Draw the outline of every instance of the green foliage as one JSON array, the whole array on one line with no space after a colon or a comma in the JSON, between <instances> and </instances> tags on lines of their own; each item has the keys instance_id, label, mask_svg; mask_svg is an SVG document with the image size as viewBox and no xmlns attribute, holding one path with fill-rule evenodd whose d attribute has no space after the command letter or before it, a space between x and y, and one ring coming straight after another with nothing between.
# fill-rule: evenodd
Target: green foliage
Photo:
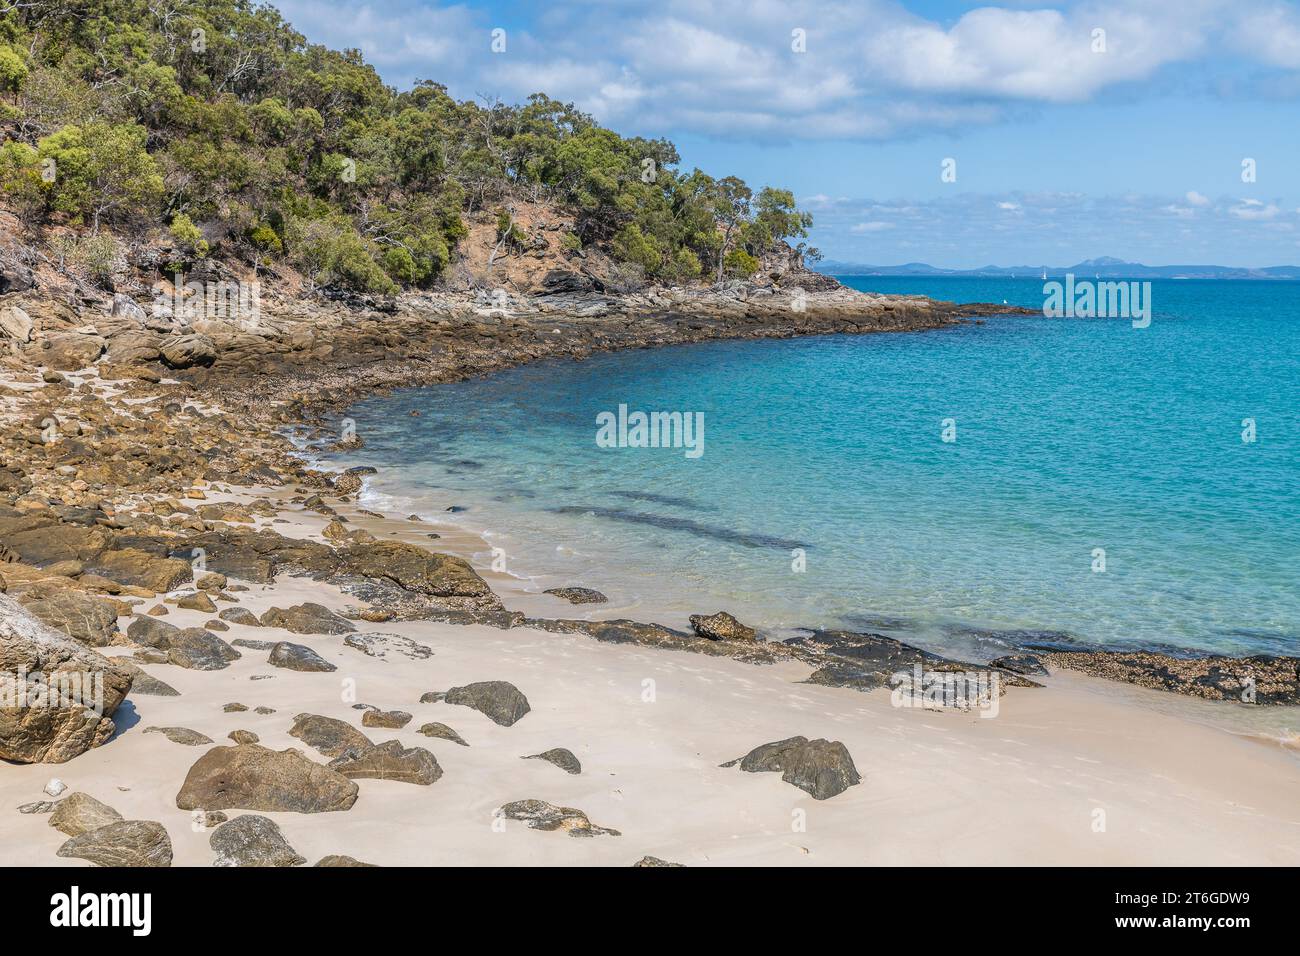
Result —
<instances>
[{"instance_id":1,"label":"green foliage","mask_svg":"<svg viewBox=\"0 0 1300 956\"><path fill-rule=\"evenodd\" d=\"M260 262L283 256L304 270L312 282L377 292L438 282L467 231L463 216L525 200L555 202L575 214L575 231L563 237L564 248L600 247L627 265L626 276L676 282L741 273L778 241L805 236L811 219L783 189L754 192L738 178L679 172L676 147L664 140L620 137L574 107L537 92L521 104L458 102L439 84L422 80L406 93L387 87L356 50L336 51L306 41L273 7L251 0L52 0L13 6L0 19L0 91L13 101L1 105L22 140L0 150L0 188L7 203L34 222L111 223L119 231L169 227L184 252L201 256L192 223L202 221L218 252ZM527 240L508 215L496 238L516 248ZM54 159L58 174L51 184L39 179L39 160Z\"/></svg>"},{"instance_id":2,"label":"green foliage","mask_svg":"<svg viewBox=\"0 0 1300 956\"><path fill-rule=\"evenodd\" d=\"M182 251L201 258L205 257L209 250L209 244L203 237L201 232L187 214L179 213L174 216L169 230L173 239Z\"/></svg>"},{"instance_id":3,"label":"green foliage","mask_svg":"<svg viewBox=\"0 0 1300 956\"><path fill-rule=\"evenodd\" d=\"M743 249L738 248L730 251L726 256L724 262L726 275L736 278L750 278L759 268L760 264L758 260Z\"/></svg>"},{"instance_id":4,"label":"green foliage","mask_svg":"<svg viewBox=\"0 0 1300 956\"><path fill-rule=\"evenodd\" d=\"M61 235L51 240L51 249L60 268L74 273L96 284L107 284L126 267L125 253L120 242L108 234L85 235L87 236Z\"/></svg>"}]
</instances>

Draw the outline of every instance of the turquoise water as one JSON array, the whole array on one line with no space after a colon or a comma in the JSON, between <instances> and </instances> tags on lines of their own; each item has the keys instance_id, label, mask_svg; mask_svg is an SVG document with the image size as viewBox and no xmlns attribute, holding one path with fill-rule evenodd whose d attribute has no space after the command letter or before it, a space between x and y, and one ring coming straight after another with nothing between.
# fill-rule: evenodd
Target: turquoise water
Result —
<instances>
[{"instance_id":1,"label":"turquoise water","mask_svg":"<svg viewBox=\"0 0 1300 956\"><path fill-rule=\"evenodd\" d=\"M714 343L603 355L578 363L548 362L458 384L408 390L362 403L349 411L366 443L361 459L382 469L366 493L372 504L418 512L486 534L506 555L508 569L542 587L579 583L607 592L616 604L667 619L723 608L778 633L793 627L843 626L881 631L935 647L991 654L1022 639L1242 653L1300 653L1300 350L1299 285L1279 282L1156 281L1152 323L1142 330L1121 319L990 318L985 324L924 333ZM624 403L630 410L704 412L704 453L693 460L680 448L601 448L595 443L597 416ZM1043 283L1035 279L851 279L855 288L1041 307ZM956 441L942 441L944 419L955 420ZM1255 419L1256 441L1242 442L1246 418Z\"/></svg>"}]
</instances>

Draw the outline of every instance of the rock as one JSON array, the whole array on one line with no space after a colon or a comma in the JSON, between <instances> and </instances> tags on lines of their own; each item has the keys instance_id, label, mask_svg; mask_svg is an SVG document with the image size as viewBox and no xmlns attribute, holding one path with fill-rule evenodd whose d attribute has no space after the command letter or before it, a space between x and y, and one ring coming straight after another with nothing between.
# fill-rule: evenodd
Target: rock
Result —
<instances>
[{"instance_id":1,"label":"rock","mask_svg":"<svg viewBox=\"0 0 1300 956\"><path fill-rule=\"evenodd\" d=\"M573 837L589 837L601 835L621 836L618 830L596 826L590 822L586 814L576 808L556 806L538 799L527 799L506 804L500 810L506 819L525 821L530 828L548 831L563 830Z\"/></svg>"},{"instance_id":2,"label":"rock","mask_svg":"<svg viewBox=\"0 0 1300 956\"><path fill-rule=\"evenodd\" d=\"M214 341L206 335L190 334L163 338L159 347L163 361L171 368L180 369L211 365L218 353Z\"/></svg>"},{"instance_id":3,"label":"rock","mask_svg":"<svg viewBox=\"0 0 1300 956\"><path fill-rule=\"evenodd\" d=\"M206 613L216 613L217 609L210 596L202 591L198 591L180 598L177 602L177 607L181 609L194 610Z\"/></svg>"},{"instance_id":4,"label":"rock","mask_svg":"<svg viewBox=\"0 0 1300 956\"><path fill-rule=\"evenodd\" d=\"M1079 671L1100 677L1212 700L1234 701L1256 705L1300 705L1300 657L1263 655L1246 658L1211 657L1179 658L1151 651L1069 651L1034 649L1045 665Z\"/></svg>"},{"instance_id":5,"label":"rock","mask_svg":"<svg viewBox=\"0 0 1300 956\"><path fill-rule=\"evenodd\" d=\"M564 748L554 748L541 753L527 756L520 759L540 759L551 763L573 776L581 773L581 764L572 752Z\"/></svg>"},{"instance_id":6,"label":"rock","mask_svg":"<svg viewBox=\"0 0 1300 956\"><path fill-rule=\"evenodd\" d=\"M56 851L59 857L85 859L101 867L168 867L172 861L172 845L166 829L159 823L151 821L119 821L85 832L69 839Z\"/></svg>"},{"instance_id":7,"label":"rock","mask_svg":"<svg viewBox=\"0 0 1300 956\"><path fill-rule=\"evenodd\" d=\"M51 778L43 788L43 792L52 797L59 797L67 788L66 784L59 778Z\"/></svg>"},{"instance_id":8,"label":"rock","mask_svg":"<svg viewBox=\"0 0 1300 956\"><path fill-rule=\"evenodd\" d=\"M1049 676L1049 672L1038 657L1032 654L1020 654L1001 657L990 662L989 666L1010 671L1017 674L1028 676Z\"/></svg>"},{"instance_id":9,"label":"rock","mask_svg":"<svg viewBox=\"0 0 1300 956\"><path fill-rule=\"evenodd\" d=\"M365 632L356 632L344 638L345 645L359 650L371 657L385 658L390 650L414 660L428 659L433 656L433 650L428 646L401 635Z\"/></svg>"},{"instance_id":10,"label":"rock","mask_svg":"<svg viewBox=\"0 0 1300 956\"><path fill-rule=\"evenodd\" d=\"M227 587L228 581L225 575L213 572L208 572L199 575L195 581L196 587L202 590L209 591L222 591Z\"/></svg>"},{"instance_id":11,"label":"rock","mask_svg":"<svg viewBox=\"0 0 1300 956\"><path fill-rule=\"evenodd\" d=\"M0 594L0 758L18 762L63 762L107 741L116 730L112 716L130 689L132 677L128 671L41 622L7 594ZM23 700L18 699L18 690L23 690Z\"/></svg>"},{"instance_id":12,"label":"rock","mask_svg":"<svg viewBox=\"0 0 1300 956\"><path fill-rule=\"evenodd\" d=\"M364 749L372 746L372 741L361 732L346 722L339 719L310 714L299 714L289 732L291 736L295 737L328 757L336 757L351 748Z\"/></svg>"},{"instance_id":13,"label":"rock","mask_svg":"<svg viewBox=\"0 0 1300 956\"><path fill-rule=\"evenodd\" d=\"M189 562L174 558L163 558L138 549L127 548L102 552L86 565L88 570L121 583L146 588L159 594L174 590L192 579L192 569Z\"/></svg>"},{"instance_id":14,"label":"rock","mask_svg":"<svg viewBox=\"0 0 1300 956\"><path fill-rule=\"evenodd\" d=\"M270 651L280 642L272 641L263 641L237 638L231 641L232 646L242 648L261 651Z\"/></svg>"},{"instance_id":15,"label":"rock","mask_svg":"<svg viewBox=\"0 0 1300 956\"><path fill-rule=\"evenodd\" d=\"M303 672L332 672L338 668L327 661L310 648L303 645L286 642L278 642L271 651L267 662L274 666Z\"/></svg>"},{"instance_id":16,"label":"rock","mask_svg":"<svg viewBox=\"0 0 1300 956\"><path fill-rule=\"evenodd\" d=\"M21 343L26 343L30 341L32 335L33 323L29 315L22 309L16 306L8 306L0 309L0 335Z\"/></svg>"},{"instance_id":17,"label":"rock","mask_svg":"<svg viewBox=\"0 0 1300 956\"><path fill-rule=\"evenodd\" d=\"M244 704L237 702L232 702L223 705L223 712L227 713L246 712L249 708Z\"/></svg>"},{"instance_id":18,"label":"rock","mask_svg":"<svg viewBox=\"0 0 1300 956\"><path fill-rule=\"evenodd\" d=\"M234 809L310 813L348 810L357 798L357 785L330 768L314 763L293 748L278 753L255 743L233 746L217 746L208 751L191 768L176 798L177 806L182 809Z\"/></svg>"},{"instance_id":19,"label":"rock","mask_svg":"<svg viewBox=\"0 0 1300 956\"><path fill-rule=\"evenodd\" d=\"M114 293L110 309L110 316L124 318L133 323L143 325L146 320L147 316L143 308L138 305L134 300L122 293Z\"/></svg>"},{"instance_id":20,"label":"rock","mask_svg":"<svg viewBox=\"0 0 1300 956\"><path fill-rule=\"evenodd\" d=\"M757 636L755 630L742 624L728 613L720 611L711 616L691 615L689 621L696 634L707 639L725 641L755 641Z\"/></svg>"},{"instance_id":21,"label":"rock","mask_svg":"<svg viewBox=\"0 0 1300 956\"><path fill-rule=\"evenodd\" d=\"M485 681L452 688L440 697L445 703L467 706L477 710L499 725L511 726L528 713L531 708L526 698L513 684L503 681Z\"/></svg>"},{"instance_id":22,"label":"rock","mask_svg":"<svg viewBox=\"0 0 1300 956\"><path fill-rule=\"evenodd\" d=\"M679 863L669 862L657 857L647 855L632 866L638 868L667 867L684 867L684 865Z\"/></svg>"},{"instance_id":23,"label":"rock","mask_svg":"<svg viewBox=\"0 0 1300 956\"><path fill-rule=\"evenodd\" d=\"M242 655L223 640L201 628L178 628L164 621L145 616L133 619L127 630L127 636L137 643L165 652L169 662L188 669L205 670L223 669Z\"/></svg>"},{"instance_id":24,"label":"rock","mask_svg":"<svg viewBox=\"0 0 1300 956\"><path fill-rule=\"evenodd\" d=\"M221 620L236 624L257 627L262 626L260 620L248 609L241 607L230 607L219 611L218 616Z\"/></svg>"},{"instance_id":25,"label":"rock","mask_svg":"<svg viewBox=\"0 0 1300 956\"><path fill-rule=\"evenodd\" d=\"M113 602L91 596L65 587L48 590L37 588L30 589L19 598L28 611L44 623L62 632L80 643L94 648L109 645L117 634L117 608Z\"/></svg>"},{"instance_id":26,"label":"rock","mask_svg":"<svg viewBox=\"0 0 1300 956\"><path fill-rule=\"evenodd\" d=\"M211 738L199 732L183 727L160 727L152 726L145 729L142 733L161 733L174 743L190 746L199 746L208 745L213 743Z\"/></svg>"},{"instance_id":27,"label":"rock","mask_svg":"<svg viewBox=\"0 0 1300 956\"><path fill-rule=\"evenodd\" d=\"M204 622L203 627L209 631L226 632L230 630L230 626L226 623L218 618L213 618ZM231 645L234 646L234 641Z\"/></svg>"},{"instance_id":28,"label":"rock","mask_svg":"<svg viewBox=\"0 0 1300 956\"><path fill-rule=\"evenodd\" d=\"M45 814L53 811L57 805L54 801L37 801L19 805L18 811L23 814Z\"/></svg>"},{"instance_id":29,"label":"rock","mask_svg":"<svg viewBox=\"0 0 1300 956\"><path fill-rule=\"evenodd\" d=\"M260 815L251 814L240 816L217 827L210 836L209 843L217 855L212 865L220 867L288 867L300 865L306 862L285 840L279 827L271 820Z\"/></svg>"},{"instance_id":30,"label":"rock","mask_svg":"<svg viewBox=\"0 0 1300 956\"><path fill-rule=\"evenodd\" d=\"M161 696L170 697L179 696L179 692L164 682L148 674L136 665L130 658L122 657L111 658L116 665L130 674L132 678L130 693L132 697L137 695L148 696Z\"/></svg>"},{"instance_id":31,"label":"rock","mask_svg":"<svg viewBox=\"0 0 1300 956\"><path fill-rule=\"evenodd\" d=\"M45 366L63 371L76 371L92 365L104 351L106 344L105 339L95 334L82 334L75 332L51 332L35 343L37 348L35 352L36 361Z\"/></svg>"},{"instance_id":32,"label":"rock","mask_svg":"<svg viewBox=\"0 0 1300 956\"><path fill-rule=\"evenodd\" d=\"M228 734L228 738L238 744L254 744L259 742L259 736L251 731L242 729L238 729Z\"/></svg>"},{"instance_id":33,"label":"rock","mask_svg":"<svg viewBox=\"0 0 1300 956\"><path fill-rule=\"evenodd\" d=\"M606 603L608 599L604 594L596 590L580 587L563 587L548 589L544 593L559 597L575 605L602 603Z\"/></svg>"},{"instance_id":34,"label":"rock","mask_svg":"<svg viewBox=\"0 0 1300 956\"><path fill-rule=\"evenodd\" d=\"M313 865L316 867L375 867L375 864L366 863L358 861L352 857L344 855L327 855Z\"/></svg>"},{"instance_id":35,"label":"rock","mask_svg":"<svg viewBox=\"0 0 1300 956\"><path fill-rule=\"evenodd\" d=\"M310 602L284 609L273 607L264 612L260 619L261 626L280 627L297 634L341 634L353 632L356 628L350 622L321 605Z\"/></svg>"},{"instance_id":36,"label":"rock","mask_svg":"<svg viewBox=\"0 0 1300 956\"><path fill-rule=\"evenodd\" d=\"M728 768L737 764L746 772L781 772L783 780L805 791L818 800L828 799L859 783L861 779L846 748L841 742L818 739L810 741L806 737L799 736L759 746L743 757L721 765Z\"/></svg>"},{"instance_id":37,"label":"rock","mask_svg":"<svg viewBox=\"0 0 1300 956\"><path fill-rule=\"evenodd\" d=\"M349 749L331 761L329 767L350 778L374 778L429 786L442 776L442 770L432 753L422 748L404 748L398 740L391 741L359 749Z\"/></svg>"},{"instance_id":38,"label":"rock","mask_svg":"<svg viewBox=\"0 0 1300 956\"><path fill-rule=\"evenodd\" d=\"M56 804L49 821L49 825L71 837L123 820L119 813L105 804L82 792L73 792Z\"/></svg>"},{"instance_id":39,"label":"rock","mask_svg":"<svg viewBox=\"0 0 1300 956\"><path fill-rule=\"evenodd\" d=\"M444 723L436 722L430 722L422 725L417 732L428 737L446 739L463 746L469 746L458 733Z\"/></svg>"},{"instance_id":40,"label":"rock","mask_svg":"<svg viewBox=\"0 0 1300 956\"><path fill-rule=\"evenodd\" d=\"M405 543L385 541L355 543L338 551L341 560L340 573L389 580L408 591L444 598L465 598L467 606L500 608L500 601L483 580L464 559L432 552Z\"/></svg>"},{"instance_id":41,"label":"rock","mask_svg":"<svg viewBox=\"0 0 1300 956\"><path fill-rule=\"evenodd\" d=\"M364 727L395 729L399 729L405 726L413 718L410 713L399 711L388 711L368 710L363 714L362 723Z\"/></svg>"}]
</instances>

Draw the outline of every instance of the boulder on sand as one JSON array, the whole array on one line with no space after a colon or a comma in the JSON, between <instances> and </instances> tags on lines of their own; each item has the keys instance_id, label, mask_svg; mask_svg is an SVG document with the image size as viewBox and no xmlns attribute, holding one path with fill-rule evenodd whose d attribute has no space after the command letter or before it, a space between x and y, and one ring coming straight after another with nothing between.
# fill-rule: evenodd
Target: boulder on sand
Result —
<instances>
[{"instance_id":1,"label":"boulder on sand","mask_svg":"<svg viewBox=\"0 0 1300 956\"><path fill-rule=\"evenodd\" d=\"M356 628L348 621L322 605L308 602L285 609L273 607L264 612L260 619L261 626L278 627L300 634L340 634L353 632Z\"/></svg>"},{"instance_id":2,"label":"boulder on sand","mask_svg":"<svg viewBox=\"0 0 1300 956\"><path fill-rule=\"evenodd\" d=\"M288 867L300 865L306 862L286 841L278 825L264 816L251 814L240 816L222 824L213 831L209 839L210 846L217 854L212 865L220 867Z\"/></svg>"},{"instance_id":3,"label":"boulder on sand","mask_svg":"<svg viewBox=\"0 0 1300 956\"><path fill-rule=\"evenodd\" d=\"M132 677L128 671L39 621L8 595L0 594L0 758L20 762L63 762L107 741L116 730L112 717L130 688Z\"/></svg>"},{"instance_id":4,"label":"boulder on sand","mask_svg":"<svg viewBox=\"0 0 1300 956\"><path fill-rule=\"evenodd\" d=\"M739 765L741 770L749 772L781 772L783 780L805 791L818 800L828 799L859 783L861 779L851 757L843 743L824 739L809 740L802 735L758 746L743 757L724 763L723 767Z\"/></svg>"},{"instance_id":5,"label":"boulder on sand","mask_svg":"<svg viewBox=\"0 0 1300 956\"><path fill-rule=\"evenodd\" d=\"M364 749L372 745L372 741L361 732L345 721L339 719L304 713L297 716L289 733L326 756L335 758L350 748Z\"/></svg>"},{"instance_id":6,"label":"boulder on sand","mask_svg":"<svg viewBox=\"0 0 1300 956\"><path fill-rule=\"evenodd\" d=\"M577 775L581 773L581 765L578 759L572 752L564 748L554 748L541 753L526 756L520 759L539 759L553 764L571 775Z\"/></svg>"},{"instance_id":7,"label":"boulder on sand","mask_svg":"<svg viewBox=\"0 0 1300 956\"><path fill-rule=\"evenodd\" d=\"M71 837L123 820L116 810L82 792L73 792L57 802L49 820L49 825Z\"/></svg>"},{"instance_id":8,"label":"boulder on sand","mask_svg":"<svg viewBox=\"0 0 1300 956\"><path fill-rule=\"evenodd\" d=\"M310 813L348 810L357 799L357 785L336 771L313 762L293 748L278 753L256 743L231 746L217 746L205 753L191 768L176 798L178 808L211 810L232 809Z\"/></svg>"},{"instance_id":9,"label":"boulder on sand","mask_svg":"<svg viewBox=\"0 0 1300 956\"><path fill-rule=\"evenodd\" d=\"M442 775L443 771L432 753L422 748L404 748L398 740L392 740L381 744L358 749L349 749L329 763L329 767L350 778L368 778L390 780L428 786L437 781Z\"/></svg>"},{"instance_id":10,"label":"boulder on sand","mask_svg":"<svg viewBox=\"0 0 1300 956\"><path fill-rule=\"evenodd\" d=\"M110 644L117 633L117 609L113 602L87 595L68 587L45 589L35 587L22 594L21 600L27 610L43 622L81 643L91 647L101 647Z\"/></svg>"},{"instance_id":11,"label":"boulder on sand","mask_svg":"<svg viewBox=\"0 0 1300 956\"><path fill-rule=\"evenodd\" d=\"M502 815L507 819L524 821L530 828L547 831L564 830L572 837L589 837L601 835L621 836L618 830L593 825L585 813L575 808L558 806L536 799L526 799L505 804L501 809Z\"/></svg>"},{"instance_id":12,"label":"boulder on sand","mask_svg":"<svg viewBox=\"0 0 1300 956\"><path fill-rule=\"evenodd\" d=\"M59 857L85 859L101 867L169 867L172 861L172 845L166 829L158 822L133 820L116 822L84 832L66 841L56 852Z\"/></svg>"},{"instance_id":13,"label":"boulder on sand","mask_svg":"<svg viewBox=\"0 0 1300 956\"><path fill-rule=\"evenodd\" d=\"M331 672L337 670L336 666L326 660L309 647L288 642L278 642L272 648L267 661L274 666L304 672Z\"/></svg>"},{"instance_id":14,"label":"boulder on sand","mask_svg":"<svg viewBox=\"0 0 1300 956\"><path fill-rule=\"evenodd\" d=\"M477 710L499 725L511 726L528 713L531 709L526 697L513 684L503 681L485 681L454 687L444 693L433 692L422 696L421 702L436 702L440 700L450 704L467 706Z\"/></svg>"}]
</instances>

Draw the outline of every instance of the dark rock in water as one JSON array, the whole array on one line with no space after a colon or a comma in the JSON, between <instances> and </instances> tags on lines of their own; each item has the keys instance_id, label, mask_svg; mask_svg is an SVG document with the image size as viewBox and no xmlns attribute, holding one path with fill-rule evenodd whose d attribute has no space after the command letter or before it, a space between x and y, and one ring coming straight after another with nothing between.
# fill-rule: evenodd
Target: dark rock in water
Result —
<instances>
[{"instance_id":1,"label":"dark rock in water","mask_svg":"<svg viewBox=\"0 0 1300 956\"><path fill-rule=\"evenodd\" d=\"M122 821L122 816L114 809L84 793L76 792L69 794L57 803L48 822L50 826L71 837L114 823Z\"/></svg>"},{"instance_id":2,"label":"dark rock in water","mask_svg":"<svg viewBox=\"0 0 1300 956\"><path fill-rule=\"evenodd\" d=\"M576 605L606 603L608 599L603 593L592 589L580 587L562 587L547 589L544 593L556 596Z\"/></svg>"},{"instance_id":3,"label":"dark rock in water","mask_svg":"<svg viewBox=\"0 0 1300 956\"><path fill-rule=\"evenodd\" d=\"M527 799L506 804L501 809L502 815L507 819L524 821L531 828L547 831L564 830L572 837L590 837L602 835L621 836L618 830L597 826L591 823L586 814L576 808L556 806L541 800Z\"/></svg>"},{"instance_id":4,"label":"dark rock in water","mask_svg":"<svg viewBox=\"0 0 1300 956\"><path fill-rule=\"evenodd\" d=\"M362 724L366 727L392 729L400 729L410 722L412 714L401 711L390 711L368 710L362 716Z\"/></svg>"},{"instance_id":5,"label":"dark rock in water","mask_svg":"<svg viewBox=\"0 0 1300 956\"><path fill-rule=\"evenodd\" d=\"M1046 664L1109 679L1211 700L1230 700L1263 705L1300 705L1300 658L1263 655L1244 658L1219 657L1181 658L1149 651L1124 652L1098 651L1041 651L1034 649Z\"/></svg>"},{"instance_id":6,"label":"dark rock in water","mask_svg":"<svg viewBox=\"0 0 1300 956\"><path fill-rule=\"evenodd\" d=\"M635 868L660 868L664 867L679 868L684 867L684 864L669 862L657 857L647 855L632 866Z\"/></svg>"},{"instance_id":7,"label":"dark rock in water","mask_svg":"<svg viewBox=\"0 0 1300 956\"><path fill-rule=\"evenodd\" d=\"M261 625L265 627L280 627L297 634L339 634L350 633L356 629L353 624L322 605L308 602L285 609L273 607L264 612L260 619Z\"/></svg>"},{"instance_id":8,"label":"dark rock in water","mask_svg":"<svg viewBox=\"0 0 1300 956\"><path fill-rule=\"evenodd\" d=\"M327 855L314 864L314 867L363 867L372 868L378 866L375 864L361 862L350 856L344 855Z\"/></svg>"},{"instance_id":9,"label":"dark rock in water","mask_svg":"<svg viewBox=\"0 0 1300 956\"><path fill-rule=\"evenodd\" d=\"M372 741L356 728L342 720L311 714L298 714L289 732L291 736L295 737L328 757L336 757L351 748L364 749L372 746Z\"/></svg>"},{"instance_id":10,"label":"dark rock in water","mask_svg":"<svg viewBox=\"0 0 1300 956\"><path fill-rule=\"evenodd\" d=\"M102 867L169 867L172 861L172 845L166 829L159 823L151 821L120 821L81 833L62 844L56 853L59 857L84 859Z\"/></svg>"},{"instance_id":11,"label":"dark rock in water","mask_svg":"<svg viewBox=\"0 0 1300 956\"><path fill-rule=\"evenodd\" d=\"M288 867L300 865L306 862L286 841L278 825L264 816L250 814L240 816L217 827L210 836L209 843L217 855L212 865L220 867Z\"/></svg>"},{"instance_id":12,"label":"dark rock in water","mask_svg":"<svg viewBox=\"0 0 1300 956\"><path fill-rule=\"evenodd\" d=\"M467 706L477 710L499 725L511 726L531 710L528 700L513 684L503 681L485 681L451 688L441 697L446 703Z\"/></svg>"},{"instance_id":13,"label":"dark rock in water","mask_svg":"<svg viewBox=\"0 0 1300 956\"><path fill-rule=\"evenodd\" d=\"M347 810L354 804L358 791L355 783L333 770L315 763L293 749L277 752L256 744L214 747L201 757L191 768L175 801L180 809L236 809L309 813Z\"/></svg>"},{"instance_id":14,"label":"dark rock in water","mask_svg":"<svg viewBox=\"0 0 1300 956\"><path fill-rule=\"evenodd\" d=\"M417 732L428 737L446 739L463 746L469 746L458 733L444 723L436 722L430 722L422 725Z\"/></svg>"},{"instance_id":15,"label":"dark rock in water","mask_svg":"<svg viewBox=\"0 0 1300 956\"><path fill-rule=\"evenodd\" d=\"M267 662L274 666L304 672L331 672L337 670L336 666L324 659L309 647L288 642L279 642L272 648Z\"/></svg>"},{"instance_id":16,"label":"dark rock in water","mask_svg":"<svg viewBox=\"0 0 1300 956\"><path fill-rule=\"evenodd\" d=\"M1048 676L1048 672L1039 657L1031 654L1019 654L1001 657L989 662L991 667L998 668L1029 676Z\"/></svg>"},{"instance_id":17,"label":"dark rock in water","mask_svg":"<svg viewBox=\"0 0 1300 956\"><path fill-rule=\"evenodd\" d=\"M145 728L144 733L159 733L168 738L171 742L188 746L201 746L213 743L212 739L202 733L183 727L160 727L153 726Z\"/></svg>"},{"instance_id":18,"label":"dark rock in water","mask_svg":"<svg viewBox=\"0 0 1300 956\"><path fill-rule=\"evenodd\" d=\"M759 746L743 757L721 765L726 768L738 764L741 770L748 772L781 772L783 780L805 791L818 800L828 799L859 783L861 779L847 749L841 742L822 739L809 740L801 735Z\"/></svg>"},{"instance_id":19,"label":"dark rock in water","mask_svg":"<svg viewBox=\"0 0 1300 956\"><path fill-rule=\"evenodd\" d=\"M754 629L742 624L729 613L720 611L710 616L700 615L690 615L689 621L696 634L707 639L725 641L754 641L757 636Z\"/></svg>"},{"instance_id":20,"label":"dark rock in water","mask_svg":"<svg viewBox=\"0 0 1300 956\"><path fill-rule=\"evenodd\" d=\"M330 762L329 767L348 778L372 778L423 785L429 785L437 781L443 773L433 754L424 748L404 748L398 740L394 740L364 748L350 748Z\"/></svg>"},{"instance_id":21,"label":"dark rock in water","mask_svg":"<svg viewBox=\"0 0 1300 956\"><path fill-rule=\"evenodd\" d=\"M541 753L527 756L520 759L540 759L551 763L573 776L581 773L581 764L572 752L564 748L554 748Z\"/></svg>"}]
</instances>

